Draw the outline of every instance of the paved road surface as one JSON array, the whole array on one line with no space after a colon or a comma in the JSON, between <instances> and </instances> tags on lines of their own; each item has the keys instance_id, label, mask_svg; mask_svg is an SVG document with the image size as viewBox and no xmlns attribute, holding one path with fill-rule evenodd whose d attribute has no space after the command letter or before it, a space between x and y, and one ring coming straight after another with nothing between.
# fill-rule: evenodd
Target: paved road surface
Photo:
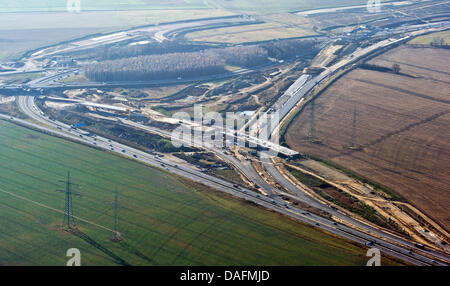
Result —
<instances>
[{"instance_id":1,"label":"paved road surface","mask_svg":"<svg viewBox=\"0 0 450 286\"><path fill-rule=\"evenodd\" d=\"M252 190L246 189L241 187L237 188L232 183L203 173L197 170L183 166L179 166L163 158L157 158L153 155L98 136L94 138L86 136L78 130L68 129L68 125L53 121L45 117L41 111L35 106L33 97L19 97L18 102L23 111L38 123L32 123L22 120L2 115L0 117L1 118L39 129L58 136L90 145L95 147L113 152L119 153L124 156L156 167L163 168L167 171L206 185L230 194L237 197L242 198L283 214L300 220L314 226L359 243L374 242L376 247L380 248L382 252L399 258L413 264L420 265L445 265L447 264L436 261L421 254L421 250L414 249L414 246L401 247L395 244L385 241L364 233L336 223L332 220L318 216L313 214L309 214L299 209L283 205L285 202L276 197L269 197L263 196ZM449 263L450 258L446 256L440 257Z\"/></svg>"}]
</instances>

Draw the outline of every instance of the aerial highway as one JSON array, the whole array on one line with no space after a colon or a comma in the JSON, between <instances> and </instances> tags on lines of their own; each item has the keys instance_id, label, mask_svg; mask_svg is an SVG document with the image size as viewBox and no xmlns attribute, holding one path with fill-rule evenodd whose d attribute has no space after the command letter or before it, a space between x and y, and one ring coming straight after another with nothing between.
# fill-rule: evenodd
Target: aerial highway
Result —
<instances>
[{"instance_id":1,"label":"aerial highway","mask_svg":"<svg viewBox=\"0 0 450 286\"><path fill-rule=\"evenodd\" d=\"M36 51L24 59L24 62L33 61L37 62L42 59L51 56L63 54L74 51L78 51L85 50L97 47L125 42L134 42L139 44L139 39L143 36L150 36L159 42L162 42L169 39L170 35L193 29L199 30L215 28L219 26L224 26L247 25L259 22L247 17L235 16L229 16L227 17L222 17L175 22L172 23L151 25L142 27L134 28L128 30L90 37L85 39L77 40L53 46Z\"/></svg>"},{"instance_id":2,"label":"aerial highway","mask_svg":"<svg viewBox=\"0 0 450 286\"><path fill-rule=\"evenodd\" d=\"M409 27L396 28L396 32L405 34L398 38L390 38L383 40L364 48L360 48L356 50L351 54L342 58L341 60L330 67L327 67L323 72L316 76L302 75L280 98L266 113L266 116L270 117L270 114L276 114L281 124L288 115L305 97L309 93L318 85L340 70L353 64L376 51L381 49L390 47L410 39L413 35L415 36L433 31L439 31L447 29L450 27L450 22L438 22L440 23L416 25ZM279 132L280 125L270 125L270 134L272 134L273 138L279 138L275 135ZM268 127L264 125L259 127L260 130Z\"/></svg>"},{"instance_id":3,"label":"aerial highway","mask_svg":"<svg viewBox=\"0 0 450 286\"><path fill-rule=\"evenodd\" d=\"M37 89L43 89L63 87L68 88L85 88L105 86L148 86L186 83L205 80L211 80L224 79L253 72L253 70L247 69L242 69L226 73L197 78L183 78L167 80L136 81L122 82L118 83L112 82L107 83L101 82L77 83L65 84L56 82L59 80L66 77L72 76L78 73L82 67L72 68L61 68L47 67L48 63L55 57L60 56L65 56L69 53L74 52L84 51L95 48L116 44L135 44L139 45L144 37L160 42L168 40L180 33L192 30L202 30L223 27L255 24L260 22L250 17L246 17L239 15L193 20L151 25L128 29L128 30L93 36L67 42L40 49L29 53L16 62L21 64L19 68L11 66L7 72L0 72L0 75L24 74L38 72L46 72L44 76L31 81L26 84L26 88ZM23 89L22 85L13 85L4 87L6 89Z\"/></svg>"},{"instance_id":4,"label":"aerial highway","mask_svg":"<svg viewBox=\"0 0 450 286\"><path fill-rule=\"evenodd\" d=\"M23 120L0 114L1 119L10 121L18 124L90 146L119 154L130 159L165 170L267 208L329 232L362 244L369 243L380 249L384 253L416 265L449 265L450 258L447 254L429 249L419 249L410 241L351 217L316 200L293 184L274 166L270 158L261 158L261 162L267 172L283 189L278 189L270 184L255 170L250 162L242 161L230 154L224 154L223 150L213 146L204 145L201 138L196 138L191 143L214 153L235 168L254 184L259 186L259 190L242 187L187 166L180 166L155 154L136 149L100 136L89 133L48 118L36 105L33 96L18 96L17 101L20 108L32 121ZM448 26L433 27L421 25L399 31L405 34L400 37L387 39L365 48L359 49L342 59L319 75L314 77L304 77L298 80L292 88L288 89L283 99L274 106L267 113L279 112L281 119L285 117L319 84L337 72L377 50L391 46L406 40L412 35L448 28ZM26 60L29 68L38 68L40 59L70 50L85 49L100 45L133 39L143 31L134 31L114 33L104 37L98 37L62 46L49 48L33 53ZM38 89L80 87L95 87L99 85L110 87L129 85L149 85L149 82L75 84L69 85L53 82L59 77L72 75L80 71L76 69L66 69L31 82L26 86ZM297 200L315 208L327 212L344 223L339 223L331 219L315 215L293 206L280 199L279 195L293 196ZM232 137L245 137L246 141L253 141L256 145L283 152L292 152L292 156L296 152L269 140L263 140L239 133L232 133ZM132 121L120 119L123 124L167 137L171 136L166 131L138 124ZM155 81L151 84L157 85L183 82L188 79L176 79L168 81ZM168 31L155 28L156 37L161 41ZM235 76L253 71L243 69L226 76ZM206 77L204 80L220 79L222 75ZM23 87L11 86L4 86L5 89L17 89ZM189 24L170 31L178 31L178 29L189 28ZM278 126L272 126L270 131L277 131Z\"/></svg>"},{"instance_id":5,"label":"aerial highway","mask_svg":"<svg viewBox=\"0 0 450 286\"><path fill-rule=\"evenodd\" d=\"M319 201L300 189L288 180L273 164L270 157L261 157L261 162L267 173L287 191L278 189L266 182L262 177L262 175L257 172L249 161L240 160L230 154L226 154L219 148L215 146L205 144L201 137L194 138L192 140L185 142L187 146L191 146L206 150L214 153L220 158L234 167L251 182L259 186L261 191L270 199L278 198L280 195L289 197L330 214L334 217L364 232L376 237L388 239L396 244L405 246L411 249L415 248L415 244L390 233L379 229L352 217ZM120 122L131 127L147 131L167 138L171 138L171 133L167 131L159 129L155 127L147 126L128 120L120 119ZM445 261L449 258L447 255L427 250L428 255L438 256Z\"/></svg>"},{"instance_id":6,"label":"aerial highway","mask_svg":"<svg viewBox=\"0 0 450 286\"><path fill-rule=\"evenodd\" d=\"M34 103L34 97L28 96L20 96L17 101L20 107L34 122L19 119L0 114L0 118L22 125L97 148L117 153L128 158L156 167L206 185L229 194L252 202L285 215L302 221L313 226L359 243L365 244L369 242L380 249L383 253L403 260L415 265L446 265L450 264L450 258L446 255L427 250L418 249L411 243L405 243L397 237L394 244L388 239L382 239L377 236L347 226L330 219L319 216L291 206L276 196L264 196L257 191L241 187L236 187L233 183L204 173L196 169L178 165L168 160L99 136L88 136L87 132L72 128L65 124L48 118Z\"/></svg>"}]
</instances>

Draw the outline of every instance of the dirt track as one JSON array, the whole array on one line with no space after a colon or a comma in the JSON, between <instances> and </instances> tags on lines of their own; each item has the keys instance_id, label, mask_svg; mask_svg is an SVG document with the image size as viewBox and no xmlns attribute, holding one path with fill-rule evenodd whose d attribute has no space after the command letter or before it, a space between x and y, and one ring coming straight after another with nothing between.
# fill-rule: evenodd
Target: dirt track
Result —
<instances>
[{"instance_id":1,"label":"dirt track","mask_svg":"<svg viewBox=\"0 0 450 286\"><path fill-rule=\"evenodd\" d=\"M384 185L396 191L419 209L435 220L446 230L450 230L450 168L450 68L448 64L450 50L402 46L369 62L391 68L394 63L400 64L401 72L411 76L365 70L356 70L346 75L327 90L315 102L315 134L322 144L314 144L307 138L311 130L311 106L307 107L293 122L287 132L286 140L289 145L300 152L312 154L330 160ZM348 147L352 145L352 133L356 134L354 141L359 150L352 150ZM356 110L356 124L353 132L353 122Z\"/></svg>"}]
</instances>

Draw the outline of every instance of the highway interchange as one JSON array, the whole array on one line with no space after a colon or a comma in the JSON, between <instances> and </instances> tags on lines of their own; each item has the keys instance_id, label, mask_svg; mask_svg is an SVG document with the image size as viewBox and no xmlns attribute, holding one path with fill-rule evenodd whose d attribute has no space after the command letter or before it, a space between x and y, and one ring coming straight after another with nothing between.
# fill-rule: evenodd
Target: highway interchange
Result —
<instances>
[{"instance_id":1,"label":"highway interchange","mask_svg":"<svg viewBox=\"0 0 450 286\"><path fill-rule=\"evenodd\" d=\"M21 108L34 122L24 120L0 114L0 118L67 139L118 154L154 167L161 168L171 173L182 176L224 192L236 197L241 198L285 215L299 220L313 226L362 244L372 242L374 247L378 248L385 254L393 256L415 265L446 265L450 261L449 257L429 250L417 250L412 243L396 238L396 243L391 243L334 221L334 220L322 217L285 204L283 200L275 196L265 196L256 191L241 187L237 187L232 183L204 173L195 169L175 164L165 159L99 136L88 136L85 131L74 129L67 125L50 119L43 114L34 103L34 98L30 96L19 96L18 103ZM310 200L309 196L305 197L305 201ZM439 256L433 259L429 256ZM447 263L439 261L444 259ZM341 215L345 218L351 218Z\"/></svg>"},{"instance_id":2,"label":"highway interchange","mask_svg":"<svg viewBox=\"0 0 450 286\"><path fill-rule=\"evenodd\" d=\"M316 200L301 190L282 175L269 158L261 158L261 162L268 174L282 186L284 190L278 189L266 182L249 162L238 159L230 154L224 154L223 150L212 146L205 146L201 138L194 138L193 144L212 152L244 174L248 180L259 186L265 195L253 189L244 188L227 181L204 173L194 168L178 165L162 157L139 150L97 135L93 136L84 131L73 128L63 123L50 119L36 106L34 96L18 96L17 101L20 108L32 121L23 120L5 115L0 115L1 119L13 122L31 128L43 131L56 136L118 154L127 158L141 162L189 179L288 216L313 226L361 244L369 244L380 249L383 253L400 259L415 265L449 265L450 257L446 254L429 249L419 249L415 247L414 243L355 219ZM283 118L318 84L339 70L350 65L359 59L376 50L405 40L418 31L424 32L440 28L423 26L413 31L408 31L409 35L398 38L385 40L367 48L358 50L331 67L318 76L301 82L290 95L289 99L277 107ZM280 195L293 197L299 201L317 209L322 210L343 221L345 225L334 220L313 214L292 206L281 199ZM79 71L75 69L70 69L31 82L30 88L45 88L54 87L48 83L58 77L69 75ZM120 119L122 124L127 125L166 137L170 137L170 132L138 124L124 119ZM97 39L96 44L104 44L104 41L121 40L125 37L134 37L134 33L116 34L110 37ZM45 54L52 55L56 50L46 49L32 54L33 61L42 58ZM84 48L93 44L79 43L79 47ZM165 29L163 33L154 33L161 39ZM107 83L107 87L116 85ZM12 89L18 87L3 87ZM74 45L66 48L78 47Z\"/></svg>"},{"instance_id":3,"label":"highway interchange","mask_svg":"<svg viewBox=\"0 0 450 286\"><path fill-rule=\"evenodd\" d=\"M412 264L421 265L446 265L450 260L447 255L428 250L417 250L412 243L356 220L317 201L307 195L291 183L267 160L263 160L266 170L279 182L295 195L295 199L327 212L345 222L364 230L364 232L358 230L336 222L332 219L325 218L288 205L275 194L290 195L271 186L262 179L248 162L242 162L230 155L225 155L220 151L210 146L202 146L200 140L193 140L199 145L213 152L245 173L250 180L258 183L263 190L267 192L267 197L257 191L235 186L234 184L216 177L204 173L196 169L175 164L170 161L156 155L147 153L100 136L91 137L86 132L48 118L36 105L32 96L20 96L17 101L20 107L35 123L2 115L0 118L11 121L61 137L115 153L167 171L206 185L229 194L252 202L309 224L359 243L373 242L373 247L379 247L383 253L399 258ZM121 119L122 123L138 128L146 128L148 132L158 133L163 136L168 136L165 130L148 130L152 128ZM387 240L379 239L382 237Z\"/></svg>"}]
</instances>

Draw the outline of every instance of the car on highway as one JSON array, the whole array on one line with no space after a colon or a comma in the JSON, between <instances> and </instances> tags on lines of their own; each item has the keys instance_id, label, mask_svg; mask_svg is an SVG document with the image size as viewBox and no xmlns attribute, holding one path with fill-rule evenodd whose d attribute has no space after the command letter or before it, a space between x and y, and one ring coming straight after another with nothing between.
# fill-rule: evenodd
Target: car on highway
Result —
<instances>
[{"instance_id":1,"label":"car on highway","mask_svg":"<svg viewBox=\"0 0 450 286\"><path fill-rule=\"evenodd\" d=\"M425 249L425 246L423 244L417 243L416 242L415 247L416 247L420 249Z\"/></svg>"},{"instance_id":2,"label":"car on highway","mask_svg":"<svg viewBox=\"0 0 450 286\"><path fill-rule=\"evenodd\" d=\"M239 185L235 184L233 186L234 188L239 189L240 188Z\"/></svg>"},{"instance_id":3,"label":"car on highway","mask_svg":"<svg viewBox=\"0 0 450 286\"><path fill-rule=\"evenodd\" d=\"M124 149L123 148L122 153L126 153L126 150Z\"/></svg>"},{"instance_id":4,"label":"car on highway","mask_svg":"<svg viewBox=\"0 0 450 286\"><path fill-rule=\"evenodd\" d=\"M132 156L135 158L137 158L137 155L135 154Z\"/></svg>"}]
</instances>

